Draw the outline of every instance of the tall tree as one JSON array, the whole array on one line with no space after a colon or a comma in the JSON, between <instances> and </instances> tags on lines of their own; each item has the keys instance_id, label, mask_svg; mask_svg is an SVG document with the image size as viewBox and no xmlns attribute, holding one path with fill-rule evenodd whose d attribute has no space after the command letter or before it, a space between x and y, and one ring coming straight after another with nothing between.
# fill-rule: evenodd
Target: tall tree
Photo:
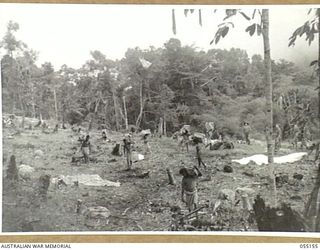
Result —
<instances>
[{"instance_id":1,"label":"tall tree","mask_svg":"<svg viewBox=\"0 0 320 250\"><path fill-rule=\"evenodd\" d=\"M22 67L17 61L16 58L23 55L23 51L27 46L23 42L19 40L15 37L15 33L19 30L19 24L12 21L10 21L7 26L7 30L3 38L0 43L0 48L4 51L5 55L3 57L1 61L1 69L3 76L2 83L4 88L8 91L9 97L9 101L11 104L10 112L14 113L17 108L22 109L21 95L19 86L21 86L21 74L20 74Z\"/></svg>"},{"instance_id":2,"label":"tall tree","mask_svg":"<svg viewBox=\"0 0 320 250\"><path fill-rule=\"evenodd\" d=\"M266 98L267 111L268 122L266 128L267 149L268 155L268 162L273 164L273 143L272 139L273 135L273 111L272 90L273 88L271 74L271 55L269 37L269 9L255 9L252 14L252 19L244 12L240 9L225 9L225 16L216 33L214 38L209 44L215 43L216 44L223 38L227 35L230 29L234 27L234 23L229 21L230 18L240 14L244 18L249 21L254 21L251 25L247 27L245 31L249 33L251 37L256 33L259 37L262 33L264 48L264 64L265 78L266 90L265 94ZM201 12L199 12L199 23L202 24ZM260 18L257 22L255 19L257 12ZM174 21L173 30L175 34L176 31L176 25ZM176 21L175 17L172 19Z\"/></svg>"}]
</instances>

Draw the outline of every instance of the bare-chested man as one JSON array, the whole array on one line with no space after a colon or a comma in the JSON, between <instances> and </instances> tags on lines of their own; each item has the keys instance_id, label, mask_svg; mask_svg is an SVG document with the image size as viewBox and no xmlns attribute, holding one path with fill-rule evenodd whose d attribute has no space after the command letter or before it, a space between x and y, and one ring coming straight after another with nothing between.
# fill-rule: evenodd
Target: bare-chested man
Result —
<instances>
[{"instance_id":1,"label":"bare-chested man","mask_svg":"<svg viewBox=\"0 0 320 250\"><path fill-rule=\"evenodd\" d=\"M195 209L197 208L198 199L197 184L198 177L202 176L202 174L196 166L195 165L193 169L184 168L180 169L179 173L183 176L182 181L181 200L186 203L187 206L190 212Z\"/></svg>"}]
</instances>

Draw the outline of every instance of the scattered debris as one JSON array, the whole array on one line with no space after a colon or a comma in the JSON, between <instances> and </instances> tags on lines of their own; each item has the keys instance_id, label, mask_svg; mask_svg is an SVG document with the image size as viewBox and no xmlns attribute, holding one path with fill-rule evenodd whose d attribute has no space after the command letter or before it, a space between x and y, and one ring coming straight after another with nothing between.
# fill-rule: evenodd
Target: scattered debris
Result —
<instances>
[{"instance_id":1,"label":"scattered debris","mask_svg":"<svg viewBox=\"0 0 320 250\"><path fill-rule=\"evenodd\" d=\"M32 177L34 172L35 172L35 169L32 167L28 165L22 164L23 165L19 165L18 168L19 177L24 180L31 180Z\"/></svg>"},{"instance_id":2,"label":"scattered debris","mask_svg":"<svg viewBox=\"0 0 320 250\"><path fill-rule=\"evenodd\" d=\"M278 173L277 175L276 173L275 179L276 183L276 187L279 188L283 186L283 185L288 183L289 182L289 178L288 174L286 174Z\"/></svg>"},{"instance_id":3,"label":"scattered debris","mask_svg":"<svg viewBox=\"0 0 320 250\"><path fill-rule=\"evenodd\" d=\"M250 177L254 177L255 176L253 172L251 171L245 171L243 172L242 173L242 174L247 176Z\"/></svg>"},{"instance_id":4,"label":"scattered debris","mask_svg":"<svg viewBox=\"0 0 320 250\"><path fill-rule=\"evenodd\" d=\"M38 149L37 151L36 149L34 153L35 157L39 156L37 157L43 157L44 156L44 152L42 150Z\"/></svg>"},{"instance_id":5,"label":"scattered debris","mask_svg":"<svg viewBox=\"0 0 320 250\"><path fill-rule=\"evenodd\" d=\"M109 210L105 207L100 206L96 206L94 207L88 207L85 212L85 225L88 227L93 227L95 228L104 226L108 224L108 218L109 218L111 214Z\"/></svg>"},{"instance_id":6,"label":"scattered debris","mask_svg":"<svg viewBox=\"0 0 320 250\"><path fill-rule=\"evenodd\" d=\"M150 176L150 171L149 171L139 174L136 175L137 178L146 178Z\"/></svg>"},{"instance_id":7,"label":"scattered debris","mask_svg":"<svg viewBox=\"0 0 320 250\"><path fill-rule=\"evenodd\" d=\"M298 180L302 180L303 179L303 175L302 174L294 173L293 178Z\"/></svg>"},{"instance_id":8,"label":"scattered debris","mask_svg":"<svg viewBox=\"0 0 320 250\"><path fill-rule=\"evenodd\" d=\"M52 183L57 183L57 182L59 178L63 179L66 184L68 185L72 185L73 183L77 181L80 185L81 184L88 186L109 186L118 187L120 186L120 182L114 182L107 180L102 179L99 175L95 174L79 174L81 175L69 176L63 176L63 175L58 178L52 178Z\"/></svg>"},{"instance_id":9,"label":"scattered debris","mask_svg":"<svg viewBox=\"0 0 320 250\"><path fill-rule=\"evenodd\" d=\"M224 166L223 171L227 173L232 173L233 172L233 168L229 165L225 165L227 166Z\"/></svg>"},{"instance_id":10,"label":"scattered debris","mask_svg":"<svg viewBox=\"0 0 320 250\"><path fill-rule=\"evenodd\" d=\"M129 206L128 209L127 207L121 215L123 215L123 217L130 208Z\"/></svg>"},{"instance_id":11,"label":"scattered debris","mask_svg":"<svg viewBox=\"0 0 320 250\"><path fill-rule=\"evenodd\" d=\"M301 201L304 199L302 197L298 195L293 195L295 196L291 196L290 199L293 200L297 201Z\"/></svg>"},{"instance_id":12,"label":"scattered debris","mask_svg":"<svg viewBox=\"0 0 320 250\"><path fill-rule=\"evenodd\" d=\"M58 178L57 183L56 184L58 189L61 189L62 186L67 186L67 185L62 178Z\"/></svg>"}]
</instances>

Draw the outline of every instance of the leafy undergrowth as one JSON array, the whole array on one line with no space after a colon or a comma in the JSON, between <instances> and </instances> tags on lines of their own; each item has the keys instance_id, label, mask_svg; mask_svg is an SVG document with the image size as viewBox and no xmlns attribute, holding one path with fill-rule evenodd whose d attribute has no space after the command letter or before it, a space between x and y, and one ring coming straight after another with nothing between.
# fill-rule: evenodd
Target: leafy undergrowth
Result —
<instances>
[{"instance_id":1,"label":"leafy undergrowth","mask_svg":"<svg viewBox=\"0 0 320 250\"><path fill-rule=\"evenodd\" d=\"M179 147L178 142L170 138L150 138L150 144L152 152L147 155L142 141L137 135L134 139L137 151L145 155L145 160L134 163L132 171L126 171L125 158L112 156L111 152L116 142L121 142L122 134L110 131L109 137L112 142L106 142L99 139L100 135L96 132L91 133L95 162L72 164L71 157L75 154L80 156L79 149L78 135L68 130L60 130L55 134L46 134L36 130L25 130L19 135L8 137L11 131L6 128L3 132L3 177L6 173L6 169L10 155L15 154L17 165L26 164L36 168L30 180L20 180L17 184L9 183L4 180L3 189L3 232L75 231L163 231L180 230L187 231L191 230L204 231L256 231L257 227L251 215L242 210L242 205L233 206L226 202L213 214L213 206L221 189L229 189L234 190L239 187L248 187L255 190L255 195L260 194L268 204L272 204L274 195L270 175L270 167L265 165L261 166L250 164L243 166L230 161L257 153L265 153L265 147L259 142L255 142L251 145L236 144L236 148L232 150L211 151L203 148L203 160L208 166L207 170L202 169L204 175L199 181L199 207L203 207L196 216L184 220L180 219L189 212L180 200L180 187L181 177L178 173L181 165L190 166L196 164L195 153L195 148L191 147L188 153ZM304 159L298 163L275 165L276 175L289 176L284 182L278 182L277 199L279 204L283 202L291 205L292 208L301 213L312 189L316 177L315 165L310 161ZM69 185L59 187L51 182L46 199L37 196L37 182L40 175L44 173L56 178L62 175L97 174L107 180L121 183L120 187L96 187L81 185L77 186ZM83 212L77 213L77 203L80 199L84 208L99 206L105 207L109 210L111 215L105 220L90 222ZM177 185L169 185L166 168L172 169ZM227 173L222 170L227 164L233 168L233 173ZM38 148L43 151L44 155L40 157L35 157L35 152ZM302 181L293 178L295 172L303 175ZM285 148L279 154L291 152L290 148ZM142 174L149 172L147 176Z\"/></svg>"}]
</instances>

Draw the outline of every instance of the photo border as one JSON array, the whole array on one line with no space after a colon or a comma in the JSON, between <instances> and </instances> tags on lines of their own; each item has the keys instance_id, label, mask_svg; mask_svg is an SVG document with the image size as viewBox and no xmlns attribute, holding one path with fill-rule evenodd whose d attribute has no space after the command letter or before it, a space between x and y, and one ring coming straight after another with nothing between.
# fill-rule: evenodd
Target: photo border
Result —
<instances>
[{"instance_id":1,"label":"photo border","mask_svg":"<svg viewBox=\"0 0 320 250\"><path fill-rule=\"evenodd\" d=\"M233 236L232 232L227 232L223 235L217 234L213 235L214 232L202 233L197 235L197 232L189 234L175 232L171 234L167 232L163 233L159 232L149 234L133 233L105 233L101 234L97 232L92 234L74 233L66 233L62 234L57 234L53 233L49 235L39 233L19 235L16 233L0 233L0 243L90 243L320 243L320 234L313 236L309 235L305 237L299 233L299 236L281 236L281 232L279 236L270 235L266 236L249 235L244 232L244 235L238 234ZM134 4L187 5L309 5L320 4L320 0L14 0L0 0L0 3L23 3L52 4L125 4L123 5ZM259 232L259 234L264 234L264 232Z\"/></svg>"}]
</instances>

